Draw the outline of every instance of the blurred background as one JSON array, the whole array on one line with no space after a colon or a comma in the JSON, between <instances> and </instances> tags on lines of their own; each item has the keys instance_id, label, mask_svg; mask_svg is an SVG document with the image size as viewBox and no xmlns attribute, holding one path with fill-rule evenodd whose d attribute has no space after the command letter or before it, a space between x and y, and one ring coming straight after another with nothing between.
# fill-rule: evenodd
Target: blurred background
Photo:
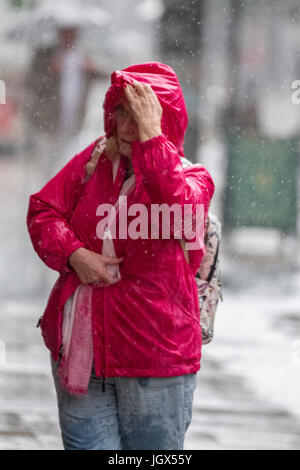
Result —
<instances>
[{"instance_id":1,"label":"blurred background","mask_svg":"<svg viewBox=\"0 0 300 470\"><path fill-rule=\"evenodd\" d=\"M300 263L299 240L300 230L299 171L300 106L293 102L293 83L300 78L300 5L298 0L136 0L76 0L60 2L53 0L0 0L0 239L2 250L0 257L0 449L61 449L55 394L50 371L49 355L35 326L46 305L48 294L58 275L44 266L33 251L25 225L29 195L37 191L72 157L103 132L102 104L112 71L135 63L156 60L165 62L175 69L182 84L189 114L189 123L185 146L186 157L207 167L214 178L216 189L211 211L219 216L223 225L221 260L224 302L218 306L214 341L203 348L202 364L195 393L193 419L186 436L185 449L300 449Z\"/></svg>"}]
</instances>

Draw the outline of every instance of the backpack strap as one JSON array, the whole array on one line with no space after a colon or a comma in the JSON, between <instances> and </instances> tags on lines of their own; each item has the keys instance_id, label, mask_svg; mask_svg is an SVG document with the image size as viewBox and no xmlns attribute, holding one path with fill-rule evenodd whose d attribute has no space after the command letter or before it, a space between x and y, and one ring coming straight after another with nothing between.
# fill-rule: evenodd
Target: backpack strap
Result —
<instances>
[{"instance_id":1,"label":"backpack strap","mask_svg":"<svg viewBox=\"0 0 300 470\"><path fill-rule=\"evenodd\" d=\"M106 140L105 136L101 136L98 140L91 155L91 157L89 161L86 165L86 173L84 181L85 184L90 178L94 172L97 166L99 159L101 155L105 149L106 144Z\"/></svg>"},{"instance_id":2,"label":"backpack strap","mask_svg":"<svg viewBox=\"0 0 300 470\"><path fill-rule=\"evenodd\" d=\"M217 248L215 256L213 266L212 264L211 269L209 275L207 279L207 282L210 283L213 277L215 270L218 259L219 254L219 250L220 242L218 242Z\"/></svg>"},{"instance_id":3,"label":"backpack strap","mask_svg":"<svg viewBox=\"0 0 300 470\"><path fill-rule=\"evenodd\" d=\"M104 135L97 140L91 155L90 160L86 163L85 168L85 174L77 188L75 192L74 205L73 211L74 211L83 193L84 187L94 172L98 163L99 159L105 148L106 139Z\"/></svg>"},{"instance_id":4,"label":"backpack strap","mask_svg":"<svg viewBox=\"0 0 300 470\"><path fill-rule=\"evenodd\" d=\"M189 264L189 254L187 249L186 248L185 243L185 239L181 239L178 241L180 241L184 254L185 257L188 264ZM210 221L209 218L209 214L205 222L205 230L204 237L205 243L206 243L208 232L209 225Z\"/></svg>"}]
</instances>

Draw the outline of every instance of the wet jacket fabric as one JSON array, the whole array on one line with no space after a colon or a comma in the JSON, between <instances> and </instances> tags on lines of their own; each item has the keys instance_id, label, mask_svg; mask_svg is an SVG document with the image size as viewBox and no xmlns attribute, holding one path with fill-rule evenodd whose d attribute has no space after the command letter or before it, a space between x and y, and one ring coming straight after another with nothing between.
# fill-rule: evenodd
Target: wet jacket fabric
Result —
<instances>
[{"instance_id":1,"label":"wet jacket fabric","mask_svg":"<svg viewBox=\"0 0 300 470\"><path fill-rule=\"evenodd\" d=\"M202 249L189 252L190 260L188 265L178 239L141 239L121 239L117 237L114 241L116 257L124 257L120 267L121 280L114 285L93 288L92 324L95 368L96 374L108 377L119 376L138 377L173 376L196 372L200 368L201 340L200 315L195 275L204 253ZM112 163L103 152L92 178L84 185L85 169L97 140L71 159L65 167L38 192L30 196L27 224L34 249L47 266L58 271L60 275L51 292L40 325L45 344L51 352L54 360L58 360L62 337L62 316L65 302L74 292L80 283L78 276L68 263L69 255L81 246L100 254L102 250L102 240L96 236L96 227L102 217L96 215L97 206L104 203L115 204L126 176L127 158L121 155L119 168L114 179L112 172ZM191 204L194 212L197 204L204 204L206 216L214 190L214 184L208 171L200 164L183 169L180 159L183 155L183 141L188 119L182 91L176 75L170 67L156 62L132 66L122 71L112 73L111 84L104 102L105 132L107 138L115 132L112 110L119 101L125 85L134 79L151 85L163 107L162 134L143 143L136 141L132 143L132 159L136 182L135 188L128 196L127 202L128 210L132 204L143 204L150 208L150 204ZM136 217L128 216L128 224Z\"/></svg>"}]
</instances>

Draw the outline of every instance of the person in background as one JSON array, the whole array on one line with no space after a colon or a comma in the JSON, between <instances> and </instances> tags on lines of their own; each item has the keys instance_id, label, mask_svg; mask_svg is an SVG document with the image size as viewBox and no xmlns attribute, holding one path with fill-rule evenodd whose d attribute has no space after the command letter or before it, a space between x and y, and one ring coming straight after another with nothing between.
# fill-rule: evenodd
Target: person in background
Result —
<instances>
[{"instance_id":1,"label":"person in background","mask_svg":"<svg viewBox=\"0 0 300 470\"><path fill-rule=\"evenodd\" d=\"M37 159L43 162L43 176L48 179L63 166L71 144L75 140L83 126L86 110L89 91L94 80L108 80L108 73L104 70L99 70L93 63L89 56L83 49L80 43L80 25L62 20L58 25L58 43L46 45L37 48L34 54L25 79L25 86L26 94L24 110L26 117L30 122L30 126L27 130L29 139L33 142Z\"/></svg>"}]
</instances>

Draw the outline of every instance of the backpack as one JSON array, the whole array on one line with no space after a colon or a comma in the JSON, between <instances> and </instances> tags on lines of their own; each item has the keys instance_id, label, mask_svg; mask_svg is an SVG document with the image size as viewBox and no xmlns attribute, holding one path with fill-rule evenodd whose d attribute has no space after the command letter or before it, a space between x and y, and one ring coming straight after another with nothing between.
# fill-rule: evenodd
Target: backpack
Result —
<instances>
[{"instance_id":1,"label":"backpack","mask_svg":"<svg viewBox=\"0 0 300 470\"><path fill-rule=\"evenodd\" d=\"M214 324L216 312L219 300L223 301L221 273L220 268L220 256L221 225L218 218L212 214L208 214L208 224L205 239L206 252L201 261L201 263L196 275L196 280L198 291L199 304L201 313L200 318L200 322L202 334L202 344L209 344L213 338L214 332Z\"/></svg>"},{"instance_id":2,"label":"backpack","mask_svg":"<svg viewBox=\"0 0 300 470\"><path fill-rule=\"evenodd\" d=\"M197 284L200 312L200 322L202 337L202 344L205 345L212 341L214 333L214 324L216 312L218 306L219 300L223 301L222 290L222 284L220 266L220 244L222 231L221 224L217 216L209 213L206 222L204 243L206 248L205 254L202 260L195 279ZM181 157L183 167L192 166L191 162L185 158ZM182 242L183 249L187 258L186 250Z\"/></svg>"}]
</instances>

